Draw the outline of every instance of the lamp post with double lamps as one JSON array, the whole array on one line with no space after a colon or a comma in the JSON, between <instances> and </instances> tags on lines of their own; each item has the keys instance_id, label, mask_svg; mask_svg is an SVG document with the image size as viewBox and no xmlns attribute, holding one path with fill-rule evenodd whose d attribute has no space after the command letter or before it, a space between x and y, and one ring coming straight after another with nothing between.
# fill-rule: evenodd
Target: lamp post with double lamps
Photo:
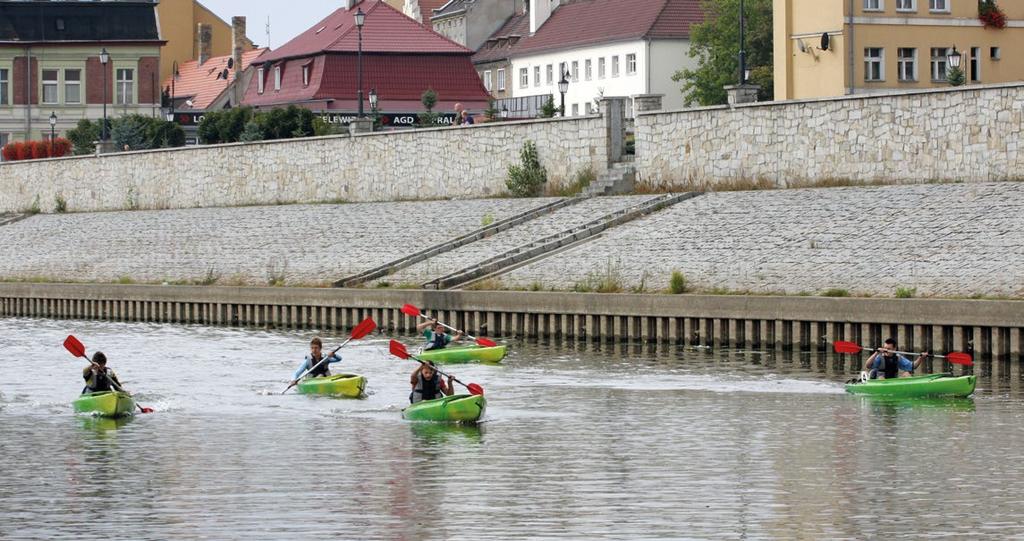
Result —
<instances>
[{"instance_id":1,"label":"lamp post with double lamps","mask_svg":"<svg viewBox=\"0 0 1024 541\"><path fill-rule=\"evenodd\" d=\"M358 32L357 75L358 97L358 117L362 118L364 114L362 75L362 30L365 20L365 15L360 6L354 16Z\"/></svg>"},{"instance_id":2,"label":"lamp post with double lamps","mask_svg":"<svg viewBox=\"0 0 1024 541\"><path fill-rule=\"evenodd\" d=\"M567 72L561 75L562 76L558 83L558 88L561 95L561 116L565 118L565 95L567 92L569 84L568 77L569 73Z\"/></svg>"},{"instance_id":3,"label":"lamp post with double lamps","mask_svg":"<svg viewBox=\"0 0 1024 541\"><path fill-rule=\"evenodd\" d=\"M106 111L107 97L107 90L108 86L107 79L107 65L110 59L110 55L105 48L102 48L99 58L102 67L103 77L103 117L102 124L101 141L107 141L107 115Z\"/></svg>"}]
</instances>

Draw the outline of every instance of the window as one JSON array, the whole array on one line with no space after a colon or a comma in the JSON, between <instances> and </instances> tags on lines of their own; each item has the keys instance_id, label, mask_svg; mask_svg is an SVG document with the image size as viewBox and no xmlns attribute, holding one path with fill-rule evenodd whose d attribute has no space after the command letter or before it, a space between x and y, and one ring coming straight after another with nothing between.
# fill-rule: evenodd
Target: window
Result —
<instances>
[{"instance_id":1,"label":"window","mask_svg":"<svg viewBox=\"0 0 1024 541\"><path fill-rule=\"evenodd\" d=\"M265 76L265 69L261 67L257 71L257 94L264 94Z\"/></svg>"},{"instance_id":2,"label":"window","mask_svg":"<svg viewBox=\"0 0 1024 541\"><path fill-rule=\"evenodd\" d=\"M865 81L883 81L884 77L883 64L883 48L864 48L865 59Z\"/></svg>"},{"instance_id":3,"label":"window","mask_svg":"<svg viewBox=\"0 0 1024 541\"><path fill-rule=\"evenodd\" d=\"M277 66L274 70L274 90L278 92L281 88L281 67Z\"/></svg>"},{"instance_id":4,"label":"window","mask_svg":"<svg viewBox=\"0 0 1024 541\"><path fill-rule=\"evenodd\" d=\"M1000 47L991 47L990 52L990 58L993 60L999 60L1001 57L1001 51Z\"/></svg>"},{"instance_id":5,"label":"window","mask_svg":"<svg viewBox=\"0 0 1024 541\"><path fill-rule=\"evenodd\" d=\"M79 104L82 102L81 97L81 69L64 69L65 103L70 104Z\"/></svg>"},{"instance_id":6,"label":"window","mask_svg":"<svg viewBox=\"0 0 1024 541\"><path fill-rule=\"evenodd\" d=\"M505 91L505 69L497 69L497 91Z\"/></svg>"},{"instance_id":7,"label":"window","mask_svg":"<svg viewBox=\"0 0 1024 541\"><path fill-rule=\"evenodd\" d=\"M929 0L929 10L935 12L950 12L949 0Z\"/></svg>"},{"instance_id":8,"label":"window","mask_svg":"<svg viewBox=\"0 0 1024 541\"><path fill-rule=\"evenodd\" d=\"M863 0L863 7L864 11L881 11L884 9L883 5L882 0Z\"/></svg>"},{"instance_id":9,"label":"window","mask_svg":"<svg viewBox=\"0 0 1024 541\"><path fill-rule=\"evenodd\" d=\"M917 80L917 74L916 70L917 50L914 48L898 48L898 80L904 82L912 82Z\"/></svg>"},{"instance_id":10,"label":"window","mask_svg":"<svg viewBox=\"0 0 1024 541\"><path fill-rule=\"evenodd\" d=\"M586 115L590 115L592 112L592 103L588 102L584 104L584 110Z\"/></svg>"},{"instance_id":11,"label":"window","mask_svg":"<svg viewBox=\"0 0 1024 541\"><path fill-rule=\"evenodd\" d=\"M553 65L549 63L546 67L546 84L549 86L553 84Z\"/></svg>"},{"instance_id":12,"label":"window","mask_svg":"<svg viewBox=\"0 0 1024 541\"><path fill-rule=\"evenodd\" d=\"M598 59L598 79L605 79L606 69L606 60L603 56Z\"/></svg>"},{"instance_id":13,"label":"window","mask_svg":"<svg viewBox=\"0 0 1024 541\"><path fill-rule=\"evenodd\" d=\"M584 64L584 68L585 80L589 81L592 80L592 62L590 59L586 59Z\"/></svg>"},{"instance_id":14,"label":"window","mask_svg":"<svg viewBox=\"0 0 1024 541\"><path fill-rule=\"evenodd\" d=\"M980 71L981 67L981 47L971 47L970 80L973 82L981 82L981 77Z\"/></svg>"},{"instance_id":15,"label":"window","mask_svg":"<svg viewBox=\"0 0 1024 541\"><path fill-rule=\"evenodd\" d=\"M538 88L541 84L541 67L539 66L535 66L534 69L534 86Z\"/></svg>"},{"instance_id":16,"label":"window","mask_svg":"<svg viewBox=\"0 0 1024 541\"><path fill-rule=\"evenodd\" d=\"M10 92L9 88L10 84L10 75L8 69L0 69L0 105L8 105L8 96Z\"/></svg>"},{"instance_id":17,"label":"window","mask_svg":"<svg viewBox=\"0 0 1024 541\"><path fill-rule=\"evenodd\" d=\"M126 105L134 103L134 70L122 68L116 70L115 104Z\"/></svg>"},{"instance_id":18,"label":"window","mask_svg":"<svg viewBox=\"0 0 1024 541\"><path fill-rule=\"evenodd\" d=\"M931 48L931 79L936 82L945 81L947 77L946 69L947 69L947 48Z\"/></svg>"},{"instance_id":19,"label":"window","mask_svg":"<svg viewBox=\"0 0 1024 541\"><path fill-rule=\"evenodd\" d=\"M565 62L561 62L560 64L559 62L559 82L563 77L567 77L568 72L567 65Z\"/></svg>"},{"instance_id":20,"label":"window","mask_svg":"<svg viewBox=\"0 0 1024 541\"><path fill-rule=\"evenodd\" d=\"M916 12L916 0L896 0L896 10L899 12Z\"/></svg>"},{"instance_id":21,"label":"window","mask_svg":"<svg viewBox=\"0 0 1024 541\"><path fill-rule=\"evenodd\" d=\"M573 104L571 108L571 116L578 116L579 112L579 105L577 104Z\"/></svg>"},{"instance_id":22,"label":"window","mask_svg":"<svg viewBox=\"0 0 1024 541\"><path fill-rule=\"evenodd\" d=\"M309 66L305 64L302 68L303 86L305 87L309 85Z\"/></svg>"},{"instance_id":23,"label":"window","mask_svg":"<svg viewBox=\"0 0 1024 541\"><path fill-rule=\"evenodd\" d=\"M637 67L636 66L636 54L628 54L626 57L626 75L635 75Z\"/></svg>"},{"instance_id":24,"label":"window","mask_svg":"<svg viewBox=\"0 0 1024 541\"><path fill-rule=\"evenodd\" d=\"M56 104L58 101L58 70L52 69L42 70L42 103L47 104Z\"/></svg>"},{"instance_id":25,"label":"window","mask_svg":"<svg viewBox=\"0 0 1024 541\"><path fill-rule=\"evenodd\" d=\"M611 77L615 78L619 76L620 65L619 64L619 57L620 56L616 55L611 57Z\"/></svg>"},{"instance_id":26,"label":"window","mask_svg":"<svg viewBox=\"0 0 1024 541\"><path fill-rule=\"evenodd\" d=\"M574 83L579 81L579 65L578 61L571 61L571 79Z\"/></svg>"},{"instance_id":27,"label":"window","mask_svg":"<svg viewBox=\"0 0 1024 541\"><path fill-rule=\"evenodd\" d=\"M528 88L528 79L529 77L527 68L520 68L520 88Z\"/></svg>"}]
</instances>

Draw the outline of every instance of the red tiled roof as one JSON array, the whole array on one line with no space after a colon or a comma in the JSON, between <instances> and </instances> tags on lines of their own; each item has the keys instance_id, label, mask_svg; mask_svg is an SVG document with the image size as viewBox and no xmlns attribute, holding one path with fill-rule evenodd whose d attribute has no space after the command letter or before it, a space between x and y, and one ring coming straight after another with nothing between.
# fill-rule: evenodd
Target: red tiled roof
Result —
<instances>
[{"instance_id":1,"label":"red tiled roof","mask_svg":"<svg viewBox=\"0 0 1024 541\"><path fill-rule=\"evenodd\" d=\"M231 80L218 77L226 68L231 55L210 58L201 66L196 59L179 65L179 77L174 83L174 95L176 99L190 97L193 103L192 108L202 110L207 108L227 87ZM267 47L243 52L240 71L244 71L256 58L268 51ZM171 77L162 82L164 88L171 88Z\"/></svg>"},{"instance_id":2,"label":"red tiled roof","mask_svg":"<svg viewBox=\"0 0 1024 541\"><path fill-rule=\"evenodd\" d=\"M362 34L362 52L413 53L470 53L471 51L410 18L380 0L362 1L350 10L339 9L260 60L269 61L315 55L322 52L356 52L358 48L358 32L354 20L355 9L362 8L366 14Z\"/></svg>"},{"instance_id":3,"label":"red tiled roof","mask_svg":"<svg viewBox=\"0 0 1024 541\"><path fill-rule=\"evenodd\" d=\"M517 56L625 40L647 38L689 38L690 27L703 21L703 13L700 6L701 0L578 0L558 7L534 35L522 38L511 48L509 56Z\"/></svg>"},{"instance_id":4,"label":"red tiled roof","mask_svg":"<svg viewBox=\"0 0 1024 541\"><path fill-rule=\"evenodd\" d=\"M434 16L434 11L444 6L450 0L419 0L419 4L421 12L421 16L426 23Z\"/></svg>"},{"instance_id":5,"label":"red tiled roof","mask_svg":"<svg viewBox=\"0 0 1024 541\"><path fill-rule=\"evenodd\" d=\"M491 62L508 58L510 53L514 46L516 40L511 38L521 38L529 35L529 13L524 13L513 16L485 42L473 57L473 62L477 64Z\"/></svg>"}]
</instances>

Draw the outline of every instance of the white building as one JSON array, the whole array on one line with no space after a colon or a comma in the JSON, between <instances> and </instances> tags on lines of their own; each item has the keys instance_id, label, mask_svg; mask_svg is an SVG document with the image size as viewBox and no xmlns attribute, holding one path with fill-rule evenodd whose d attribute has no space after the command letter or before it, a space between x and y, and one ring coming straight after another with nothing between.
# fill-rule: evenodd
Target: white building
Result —
<instances>
[{"instance_id":1,"label":"white building","mask_svg":"<svg viewBox=\"0 0 1024 541\"><path fill-rule=\"evenodd\" d=\"M509 85L512 97L552 95L557 107L562 99L557 85L562 74L567 72L569 84L565 99L565 114L571 116L596 112L596 102L602 97L663 94L663 109L683 108L682 85L670 79L677 70L697 68L697 60L689 56L690 27L703 21L700 0L578 0L560 5L559 0L530 0L528 9L529 31L506 50L510 65Z\"/></svg>"}]
</instances>

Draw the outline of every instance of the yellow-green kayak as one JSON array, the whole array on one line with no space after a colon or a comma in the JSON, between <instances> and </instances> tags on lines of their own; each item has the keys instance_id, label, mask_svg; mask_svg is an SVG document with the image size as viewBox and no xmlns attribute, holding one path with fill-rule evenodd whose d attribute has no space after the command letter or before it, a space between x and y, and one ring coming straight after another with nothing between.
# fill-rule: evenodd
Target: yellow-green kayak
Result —
<instances>
[{"instance_id":1,"label":"yellow-green kayak","mask_svg":"<svg viewBox=\"0 0 1024 541\"><path fill-rule=\"evenodd\" d=\"M402 413L404 419L422 421L453 422L464 422L471 423L479 421L486 409L486 400L483 395L454 395L432 400L420 401L405 408Z\"/></svg>"},{"instance_id":2,"label":"yellow-green kayak","mask_svg":"<svg viewBox=\"0 0 1024 541\"><path fill-rule=\"evenodd\" d=\"M467 346L449 347L441 349L427 350L416 356L423 361L433 361L437 363L462 363L473 362L498 363L504 358L507 352L507 346L503 345L488 347L484 347L476 345Z\"/></svg>"},{"instance_id":3,"label":"yellow-green kayak","mask_svg":"<svg viewBox=\"0 0 1024 541\"><path fill-rule=\"evenodd\" d=\"M341 374L328 376L308 378L300 382L297 386L298 392L306 394L314 394L340 396L355 398L362 396L366 383L366 379L364 376L352 374Z\"/></svg>"},{"instance_id":4,"label":"yellow-green kayak","mask_svg":"<svg viewBox=\"0 0 1024 541\"><path fill-rule=\"evenodd\" d=\"M98 416L107 417L119 417L133 414L135 409L135 401L129 393L117 391L104 391L83 394L72 403L74 411L80 413L91 413Z\"/></svg>"}]
</instances>

